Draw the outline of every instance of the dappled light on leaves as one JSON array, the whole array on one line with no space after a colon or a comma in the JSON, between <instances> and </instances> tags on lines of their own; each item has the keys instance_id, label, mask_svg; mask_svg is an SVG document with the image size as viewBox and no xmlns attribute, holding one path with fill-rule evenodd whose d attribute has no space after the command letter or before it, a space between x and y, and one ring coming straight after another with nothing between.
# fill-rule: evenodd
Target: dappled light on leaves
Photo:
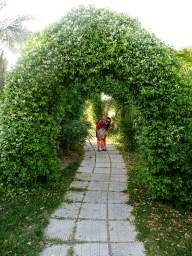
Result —
<instances>
[{"instance_id":1,"label":"dappled light on leaves","mask_svg":"<svg viewBox=\"0 0 192 256\"><path fill-rule=\"evenodd\" d=\"M62 123L70 116L69 120L79 119L82 112L85 101L94 95L103 92L111 96L120 104L124 106L131 104L135 112L134 117L138 128L137 141L141 154L140 173L149 190L150 198L164 198L168 200L174 200L177 205L187 206L191 204L191 183L190 178L192 169L191 124L191 81L188 75L180 73L182 65L175 50L167 46L152 34L144 29L137 20L124 13L119 13L106 9L100 9L81 6L65 15L59 22L51 25L41 32L34 34L28 42L18 63L8 76L1 105L0 148L1 157L0 190L9 194L25 193L25 186L28 190L38 188L36 181L40 174L46 176L46 185L56 182L59 178L59 171L60 161L55 150L57 138L62 128Z\"/></svg>"}]
</instances>

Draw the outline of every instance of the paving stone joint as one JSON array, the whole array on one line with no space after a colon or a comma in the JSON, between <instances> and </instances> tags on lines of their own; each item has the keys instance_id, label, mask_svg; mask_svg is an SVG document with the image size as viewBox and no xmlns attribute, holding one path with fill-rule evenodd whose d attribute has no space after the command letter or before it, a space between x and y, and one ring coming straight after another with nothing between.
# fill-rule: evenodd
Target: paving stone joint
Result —
<instances>
[{"instance_id":1,"label":"paving stone joint","mask_svg":"<svg viewBox=\"0 0 192 256\"><path fill-rule=\"evenodd\" d=\"M130 213L134 210L132 206L125 204L129 199L128 194L121 192L127 188L127 170L123 158L119 152L113 145L107 143L107 151L103 151L97 152L97 143L94 139L91 141L87 141L84 147L86 153L83 161L78 169L75 179L69 187L88 189L80 192L70 191L64 195L64 199L69 199L62 203L58 209L50 216L50 221L45 231L45 236L49 239L60 239L61 241L68 242L68 244L59 244L46 247L40 254L40 256L67 256L72 248L73 254L71 255L82 256L145 256L144 247L142 243L137 240L137 232L134 223L134 216ZM73 203L66 203L70 200L73 200Z\"/></svg>"}]
</instances>

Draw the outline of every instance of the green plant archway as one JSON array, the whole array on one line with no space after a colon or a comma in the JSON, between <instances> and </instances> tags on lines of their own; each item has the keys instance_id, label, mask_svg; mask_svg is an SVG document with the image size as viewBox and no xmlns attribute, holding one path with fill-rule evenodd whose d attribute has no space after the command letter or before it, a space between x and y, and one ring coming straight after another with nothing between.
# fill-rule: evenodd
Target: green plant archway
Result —
<instances>
[{"instance_id":1,"label":"green plant archway","mask_svg":"<svg viewBox=\"0 0 192 256\"><path fill-rule=\"evenodd\" d=\"M181 67L175 50L167 46L152 34L145 30L138 21L125 14L106 9L97 9L92 6L86 7L82 6L65 15L61 21L32 36L24 50L22 56L17 65L8 76L1 107L1 135L0 139L1 155L1 185L3 189L14 193L14 188L19 187L21 183L27 184L34 180L39 175L47 175L51 181L56 175L56 170L59 164L55 151L55 140L59 132L61 120L65 119L65 114L73 104L80 105L94 93L103 92L112 96L123 104L131 98L138 112L138 121L141 127L141 132L138 138L142 154L142 164L141 173L151 190L152 197L155 198L160 196L169 199L174 196L188 202L192 199L186 196L191 188L187 178L191 173L191 103L190 99L191 93L191 83L187 76L181 76L179 72ZM71 96L72 102L68 105L67 101Z\"/></svg>"}]
</instances>

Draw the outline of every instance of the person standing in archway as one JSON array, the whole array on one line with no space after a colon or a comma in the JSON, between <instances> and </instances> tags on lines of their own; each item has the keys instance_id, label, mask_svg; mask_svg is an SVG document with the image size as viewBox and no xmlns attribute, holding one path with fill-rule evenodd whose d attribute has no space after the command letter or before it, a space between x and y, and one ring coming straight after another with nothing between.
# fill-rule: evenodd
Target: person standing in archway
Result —
<instances>
[{"instance_id":1,"label":"person standing in archway","mask_svg":"<svg viewBox=\"0 0 192 256\"><path fill-rule=\"evenodd\" d=\"M103 119L99 120L96 126L96 133L97 141L100 141L102 138L100 134L99 133L99 129L100 129L104 126L102 125L106 125L106 130L103 136L104 136L104 145L101 146L101 149L104 151L106 151L106 142L107 132L108 132L110 128L111 118L109 117L105 118L107 119ZM98 152L100 151L100 147L98 145Z\"/></svg>"}]
</instances>

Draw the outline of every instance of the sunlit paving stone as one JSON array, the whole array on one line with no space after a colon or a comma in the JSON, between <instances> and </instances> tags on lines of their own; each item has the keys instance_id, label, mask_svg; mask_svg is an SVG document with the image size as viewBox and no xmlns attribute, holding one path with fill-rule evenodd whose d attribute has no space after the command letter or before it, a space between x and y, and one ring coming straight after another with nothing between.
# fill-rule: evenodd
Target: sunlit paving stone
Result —
<instances>
[{"instance_id":1,"label":"sunlit paving stone","mask_svg":"<svg viewBox=\"0 0 192 256\"><path fill-rule=\"evenodd\" d=\"M102 151L100 155L99 153L96 157L97 162L98 162L102 161L106 159L106 160L110 160L108 155L107 154L103 154Z\"/></svg>"},{"instance_id":2,"label":"sunlit paving stone","mask_svg":"<svg viewBox=\"0 0 192 256\"><path fill-rule=\"evenodd\" d=\"M114 256L145 256L144 249L144 247L142 243L136 242L132 242L134 243L113 243L111 244L112 254Z\"/></svg>"},{"instance_id":3,"label":"sunlit paving stone","mask_svg":"<svg viewBox=\"0 0 192 256\"><path fill-rule=\"evenodd\" d=\"M110 182L126 182L127 180L127 176L125 175L111 175L110 180Z\"/></svg>"},{"instance_id":4,"label":"sunlit paving stone","mask_svg":"<svg viewBox=\"0 0 192 256\"><path fill-rule=\"evenodd\" d=\"M78 170L79 172L88 173L92 173L94 169L95 168L85 167L79 167Z\"/></svg>"},{"instance_id":5,"label":"sunlit paving stone","mask_svg":"<svg viewBox=\"0 0 192 256\"><path fill-rule=\"evenodd\" d=\"M92 203L107 203L107 192L105 191L87 191L83 200L83 202Z\"/></svg>"},{"instance_id":6,"label":"sunlit paving stone","mask_svg":"<svg viewBox=\"0 0 192 256\"><path fill-rule=\"evenodd\" d=\"M102 190L100 191L104 190L108 190L109 184L109 182L90 182L88 188L88 190Z\"/></svg>"},{"instance_id":7,"label":"sunlit paving stone","mask_svg":"<svg viewBox=\"0 0 192 256\"><path fill-rule=\"evenodd\" d=\"M105 168L99 167L101 168L95 168L93 173L96 174L110 174L110 168Z\"/></svg>"},{"instance_id":8,"label":"sunlit paving stone","mask_svg":"<svg viewBox=\"0 0 192 256\"><path fill-rule=\"evenodd\" d=\"M108 218L111 220L121 220L125 219L130 218L131 214L131 211L133 211L133 207L129 205L121 204L108 204Z\"/></svg>"},{"instance_id":9,"label":"sunlit paving stone","mask_svg":"<svg viewBox=\"0 0 192 256\"><path fill-rule=\"evenodd\" d=\"M75 226L75 220L64 219L64 220L55 219L51 219L49 224L45 231L45 235L49 238L61 239L61 240L65 241L69 239L70 235L72 235L72 231Z\"/></svg>"},{"instance_id":10,"label":"sunlit paving stone","mask_svg":"<svg viewBox=\"0 0 192 256\"><path fill-rule=\"evenodd\" d=\"M108 151L111 150L109 151L113 150L116 150L116 148L111 144L106 144L106 147Z\"/></svg>"},{"instance_id":11,"label":"sunlit paving stone","mask_svg":"<svg viewBox=\"0 0 192 256\"><path fill-rule=\"evenodd\" d=\"M81 162L81 166L92 165L96 164L95 163L95 158L91 158L84 160Z\"/></svg>"},{"instance_id":12,"label":"sunlit paving stone","mask_svg":"<svg viewBox=\"0 0 192 256\"><path fill-rule=\"evenodd\" d=\"M86 162L91 162L91 163L95 162L95 159L97 158L89 156L87 157L85 157L84 160Z\"/></svg>"},{"instance_id":13,"label":"sunlit paving stone","mask_svg":"<svg viewBox=\"0 0 192 256\"><path fill-rule=\"evenodd\" d=\"M103 167L110 167L110 163L102 163L98 161L97 161L95 166L96 168Z\"/></svg>"},{"instance_id":14,"label":"sunlit paving stone","mask_svg":"<svg viewBox=\"0 0 192 256\"><path fill-rule=\"evenodd\" d=\"M111 204L122 204L128 201L129 199L128 195L121 192L108 192L108 203Z\"/></svg>"},{"instance_id":15,"label":"sunlit paving stone","mask_svg":"<svg viewBox=\"0 0 192 256\"><path fill-rule=\"evenodd\" d=\"M87 181L75 181L69 186L76 188L89 188L84 192L72 191L65 194L64 198L75 201L70 204L65 202L61 204L59 208L51 215L52 218L45 232L47 238L52 238L59 239L66 241L72 238L72 229L74 237L80 243L74 245L74 255L83 256L108 256L112 255L117 256L144 256L142 243L137 243L136 240L137 233L133 224L127 220L133 218L132 212L134 207L125 204L129 199L128 194L122 193L127 187L127 171L122 157L112 145L108 144L107 147L108 151L97 152L97 141L95 141L93 147L86 143L86 154L79 168L75 178ZM63 256L67 255L69 247L60 247L63 245L56 245L59 247L52 247L52 251L46 247L40 256Z\"/></svg>"},{"instance_id":16,"label":"sunlit paving stone","mask_svg":"<svg viewBox=\"0 0 192 256\"><path fill-rule=\"evenodd\" d=\"M110 182L109 187L109 191L119 191L120 192L126 189L127 187L127 183L123 182Z\"/></svg>"},{"instance_id":17,"label":"sunlit paving stone","mask_svg":"<svg viewBox=\"0 0 192 256\"><path fill-rule=\"evenodd\" d=\"M110 158L112 164L113 163L124 163L124 162L123 158L119 157L112 157L114 158Z\"/></svg>"},{"instance_id":18,"label":"sunlit paving stone","mask_svg":"<svg viewBox=\"0 0 192 256\"><path fill-rule=\"evenodd\" d=\"M85 162L81 164L80 167L87 167L85 168L90 167L88 168L93 169L95 165L95 162L89 162L91 163L87 162Z\"/></svg>"},{"instance_id":19,"label":"sunlit paving stone","mask_svg":"<svg viewBox=\"0 0 192 256\"><path fill-rule=\"evenodd\" d=\"M39 255L42 256L68 256L68 251L70 248L70 246L68 245L55 245L48 247L43 250Z\"/></svg>"},{"instance_id":20,"label":"sunlit paving stone","mask_svg":"<svg viewBox=\"0 0 192 256\"><path fill-rule=\"evenodd\" d=\"M86 188L88 185L88 181L73 181L75 182L71 183L70 187L81 188Z\"/></svg>"},{"instance_id":21,"label":"sunlit paving stone","mask_svg":"<svg viewBox=\"0 0 192 256\"><path fill-rule=\"evenodd\" d=\"M88 156L94 156L95 158L95 153L94 149L90 151L86 151L85 153L85 157Z\"/></svg>"},{"instance_id":22,"label":"sunlit paving stone","mask_svg":"<svg viewBox=\"0 0 192 256\"><path fill-rule=\"evenodd\" d=\"M135 227L132 225L127 221L109 221L109 231L110 241L113 242L135 242L136 240L137 232L135 231Z\"/></svg>"},{"instance_id":23,"label":"sunlit paving stone","mask_svg":"<svg viewBox=\"0 0 192 256\"><path fill-rule=\"evenodd\" d=\"M112 164L112 168L120 168L121 169L126 168L125 163L123 162L113 162Z\"/></svg>"},{"instance_id":24,"label":"sunlit paving stone","mask_svg":"<svg viewBox=\"0 0 192 256\"><path fill-rule=\"evenodd\" d=\"M97 156L97 162L102 163L110 163L110 159L108 157L104 157L98 158Z\"/></svg>"},{"instance_id":25,"label":"sunlit paving stone","mask_svg":"<svg viewBox=\"0 0 192 256\"><path fill-rule=\"evenodd\" d=\"M92 175L93 174L88 173L84 172L86 173L77 173L75 177L78 179L86 180L90 180Z\"/></svg>"},{"instance_id":26,"label":"sunlit paving stone","mask_svg":"<svg viewBox=\"0 0 192 256\"><path fill-rule=\"evenodd\" d=\"M93 151L93 147L91 146L84 146L84 149L87 151Z\"/></svg>"},{"instance_id":27,"label":"sunlit paving stone","mask_svg":"<svg viewBox=\"0 0 192 256\"><path fill-rule=\"evenodd\" d=\"M90 203L83 203L82 206L80 213L79 218L88 219L95 219L106 220L107 216L107 208L106 204L98 204Z\"/></svg>"},{"instance_id":28,"label":"sunlit paving stone","mask_svg":"<svg viewBox=\"0 0 192 256\"><path fill-rule=\"evenodd\" d=\"M69 204L64 202L65 203L62 203L59 207L51 216L52 217L63 217L67 218L68 217L73 218L77 218L78 213L81 205L81 203L73 203Z\"/></svg>"},{"instance_id":29,"label":"sunlit paving stone","mask_svg":"<svg viewBox=\"0 0 192 256\"><path fill-rule=\"evenodd\" d=\"M120 152L118 150L108 149L107 150L110 155L113 154L113 155L116 154L120 154Z\"/></svg>"},{"instance_id":30,"label":"sunlit paving stone","mask_svg":"<svg viewBox=\"0 0 192 256\"><path fill-rule=\"evenodd\" d=\"M77 227L76 231L75 238L76 239L80 241L92 241L103 242L107 242L107 226L106 221L102 220L82 220L79 222L77 222Z\"/></svg>"},{"instance_id":31,"label":"sunlit paving stone","mask_svg":"<svg viewBox=\"0 0 192 256\"><path fill-rule=\"evenodd\" d=\"M109 256L109 252L108 245L107 243L97 244L99 243L88 243L84 244L78 244L74 245L74 251L75 255L82 256Z\"/></svg>"},{"instance_id":32,"label":"sunlit paving stone","mask_svg":"<svg viewBox=\"0 0 192 256\"><path fill-rule=\"evenodd\" d=\"M78 192L72 191L70 192L65 195L65 199L67 199L77 201L82 201L84 196L84 192Z\"/></svg>"},{"instance_id":33,"label":"sunlit paving stone","mask_svg":"<svg viewBox=\"0 0 192 256\"><path fill-rule=\"evenodd\" d=\"M94 174L93 172L91 179L91 181L96 181L105 182L109 182L110 178L110 175L108 174Z\"/></svg>"},{"instance_id":34,"label":"sunlit paving stone","mask_svg":"<svg viewBox=\"0 0 192 256\"><path fill-rule=\"evenodd\" d=\"M111 175L126 175L127 174L127 170L126 169L118 168L114 168L112 167Z\"/></svg>"}]
</instances>

